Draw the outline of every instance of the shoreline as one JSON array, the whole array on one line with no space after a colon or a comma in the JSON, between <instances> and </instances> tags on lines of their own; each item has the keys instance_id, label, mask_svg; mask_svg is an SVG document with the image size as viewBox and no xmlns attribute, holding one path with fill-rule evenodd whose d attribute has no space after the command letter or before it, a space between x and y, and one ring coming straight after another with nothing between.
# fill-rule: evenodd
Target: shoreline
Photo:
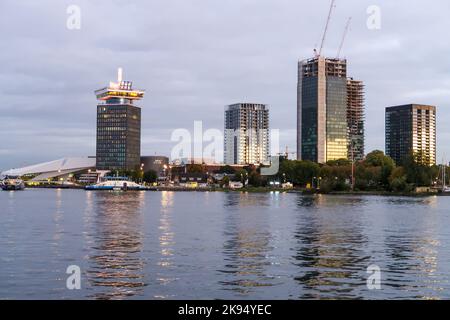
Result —
<instances>
[{"instance_id":1,"label":"shoreline","mask_svg":"<svg viewBox=\"0 0 450 320\"><path fill-rule=\"evenodd\" d=\"M232 189L218 188L195 188L161 187L148 187L147 189L139 191L162 192L162 191L179 192L223 192L246 193L268 193L272 192L289 193L297 193L305 195L323 195L346 196L383 196L387 197L391 196L408 197L419 197L442 196L450 196L450 193L435 192L425 193L403 193L384 191L337 191L326 193L322 193L314 191L301 189L291 189L259 188ZM51 189L74 190L85 190L85 186L58 186L27 186L26 189ZM89 190L92 191L103 191L101 190ZM134 190L129 190L125 192L131 192Z\"/></svg>"}]
</instances>

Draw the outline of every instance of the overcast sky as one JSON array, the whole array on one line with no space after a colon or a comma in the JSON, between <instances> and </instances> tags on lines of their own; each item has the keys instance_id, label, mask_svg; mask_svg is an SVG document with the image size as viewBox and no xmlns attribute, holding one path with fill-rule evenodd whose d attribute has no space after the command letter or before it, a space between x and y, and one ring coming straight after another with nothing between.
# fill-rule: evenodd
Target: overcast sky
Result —
<instances>
[{"instance_id":1,"label":"overcast sky","mask_svg":"<svg viewBox=\"0 0 450 320\"><path fill-rule=\"evenodd\" d=\"M96 103L94 92L116 78L117 67L124 67L124 79L133 81L135 87L146 89L146 96L142 103L142 155L169 155L174 143L170 141L172 130L179 128L193 130L194 120L202 120L204 129L213 128L223 129L223 106L237 102L256 102L269 104L271 128L281 129L281 147L287 145L295 152L297 60L312 57L314 46L320 43L330 0L157 0L143 1L121 0L70 1L54 0L0 0L0 99L0 170L71 156L95 155ZM392 1L336 0L337 4L331 23L324 51L325 55L335 57L348 16L354 17L342 54L348 59L350 76L364 81L366 86L366 150L384 149L384 110L386 106L415 102L438 106L438 157L450 159L450 127L446 126L450 119L450 44L448 40L450 29L450 2L446 0L421 1L401 0ZM66 26L68 5L77 4L81 10L81 30L69 30ZM381 30L370 30L366 23L369 16L366 11L371 4L381 8Z\"/></svg>"}]
</instances>

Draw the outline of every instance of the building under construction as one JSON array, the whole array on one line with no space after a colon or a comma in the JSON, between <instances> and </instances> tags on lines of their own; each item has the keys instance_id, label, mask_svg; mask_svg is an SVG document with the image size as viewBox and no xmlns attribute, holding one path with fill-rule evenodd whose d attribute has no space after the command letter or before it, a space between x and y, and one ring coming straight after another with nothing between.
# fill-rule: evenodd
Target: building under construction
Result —
<instances>
[{"instance_id":1,"label":"building under construction","mask_svg":"<svg viewBox=\"0 0 450 320\"><path fill-rule=\"evenodd\" d=\"M319 56L314 58L299 62L298 77L298 89L297 110L298 114L297 131L297 147L299 159L321 163L348 157L347 101L347 61L342 59L331 59Z\"/></svg>"},{"instance_id":2,"label":"building under construction","mask_svg":"<svg viewBox=\"0 0 450 320\"><path fill-rule=\"evenodd\" d=\"M314 50L315 54L314 58L300 61L298 65L297 112L297 159L324 163L332 160L347 159L357 160L364 158L364 84L347 77L347 60L339 58L350 26L351 16L348 20L337 54L335 58L326 58L322 53L330 22L335 4L335 0L332 0L319 50Z\"/></svg>"},{"instance_id":3,"label":"building under construction","mask_svg":"<svg viewBox=\"0 0 450 320\"><path fill-rule=\"evenodd\" d=\"M347 81L347 115L348 137L348 159L363 160L365 155L364 138L364 104L365 100L364 95L364 85L362 81L353 80L353 78L349 78Z\"/></svg>"},{"instance_id":4,"label":"building under construction","mask_svg":"<svg viewBox=\"0 0 450 320\"><path fill-rule=\"evenodd\" d=\"M347 77L347 63L346 59L328 58L317 56L317 57L299 62L298 77L298 86L297 109L298 113L297 130L297 147L299 151L298 158L304 160L308 160L320 163L325 163L330 160L347 159L363 160L364 154L364 86L362 81L357 81Z\"/></svg>"}]
</instances>

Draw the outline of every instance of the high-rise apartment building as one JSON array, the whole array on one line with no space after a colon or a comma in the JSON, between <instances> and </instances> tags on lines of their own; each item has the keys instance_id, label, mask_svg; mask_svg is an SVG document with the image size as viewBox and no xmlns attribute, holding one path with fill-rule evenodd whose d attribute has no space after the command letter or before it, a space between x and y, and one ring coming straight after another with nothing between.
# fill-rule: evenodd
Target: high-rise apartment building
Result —
<instances>
[{"instance_id":1,"label":"high-rise apartment building","mask_svg":"<svg viewBox=\"0 0 450 320\"><path fill-rule=\"evenodd\" d=\"M362 81L353 80L351 77L347 81L347 116L348 138L348 159L363 160L365 156L364 115L364 85Z\"/></svg>"},{"instance_id":2,"label":"high-rise apartment building","mask_svg":"<svg viewBox=\"0 0 450 320\"><path fill-rule=\"evenodd\" d=\"M390 156L399 166L408 155L414 154L422 164L431 165L436 164L436 107L432 106L415 104L396 106L386 108L386 154Z\"/></svg>"},{"instance_id":3,"label":"high-rise apartment building","mask_svg":"<svg viewBox=\"0 0 450 320\"><path fill-rule=\"evenodd\" d=\"M227 164L269 164L269 159L270 148L269 139L269 111L267 106L263 104L242 103L227 106L225 112L225 130L224 153L224 162Z\"/></svg>"},{"instance_id":4,"label":"high-rise apartment building","mask_svg":"<svg viewBox=\"0 0 450 320\"><path fill-rule=\"evenodd\" d=\"M140 165L141 135L141 109L134 105L134 101L142 99L145 91L133 89L131 81L122 81L122 70L119 69L117 83L111 82L108 87L103 88L95 92L97 99L101 101L97 107L97 134L96 157L97 169L102 170L136 170Z\"/></svg>"},{"instance_id":5,"label":"high-rise apartment building","mask_svg":"<svg viewBox=\"0 0 450 320\"><path fill-rule=\"evenodd\" d=\"M322 163L332 160L347 158L348 154L347 98L347 61L342 59L333 59L317 56L317 57L299 62L298 67L297 113L297 156L299 160L307 160Z\"/></svg>"}]
</instances>

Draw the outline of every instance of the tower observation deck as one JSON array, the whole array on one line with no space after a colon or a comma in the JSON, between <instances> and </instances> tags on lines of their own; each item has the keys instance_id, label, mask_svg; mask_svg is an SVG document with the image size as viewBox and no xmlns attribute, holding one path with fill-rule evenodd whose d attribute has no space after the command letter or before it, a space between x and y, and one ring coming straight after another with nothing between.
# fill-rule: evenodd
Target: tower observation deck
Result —
<instances>
[{"instance_id":1,"label":"tower observation deck","mask_svg":"<svg viewBox=\"0 0 450 320\"><path fill-rule=\"evenodd\" d=\"M122 69L119 68L117 82L110 82L109 86L95 91L96 96L99 101L97 108L97 135L96 158L97 169L102 170L137 170L140 166L141 136L141 108L134 105L134 102L141 100L144 96L145 90L133 89L132 81L123 81L122 76Z\"/></svg>"},{"instance_id":2,"label":"tower observation deck","mask_svg":"<svg viewBox=\"0 0 450 320\"><path fill-rule=\"evenodd\" d=\"M107 104L112 103L126 103L133 104L133 101L140 100L144 97L145 91L138 89L133 89L133 81L124 81L122 68L118 68L118 77L117 82L110 82L109 86L95 91L96 96L98 100L107 102Z\"/></svg>"}]
</instances>

